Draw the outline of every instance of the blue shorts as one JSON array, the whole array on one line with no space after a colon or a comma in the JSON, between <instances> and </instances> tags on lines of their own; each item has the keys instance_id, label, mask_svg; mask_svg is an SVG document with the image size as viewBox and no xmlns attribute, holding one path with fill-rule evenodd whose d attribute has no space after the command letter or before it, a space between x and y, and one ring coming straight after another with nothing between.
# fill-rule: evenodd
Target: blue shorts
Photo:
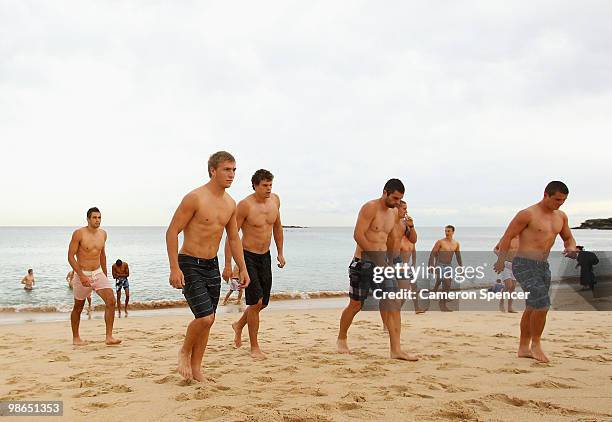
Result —
<instances>
[{"instance_id":1,"label":"blue shorts","mask_svg":"<svg viewBox=\"0 0 612 422\"><path fill-rule=\"evenodd\" d=\"M116 279L116 290L118 293L121 289L122 288L125 290L129 289L129 283L127 278L120 278Z\"/></svg>"},{"instance_id":2,"label":"blue shorts","mask_svg":"<svg viewBox=\"0 0 612 422\"><path fill-rule=\"evenodd\" d=\"M551 303L549 294L551 279L551 274L548 262L544 261L539 261L521 257L515 257L512 263L512 271L517 281L523 290L529 294L526 300L526 306L535 309L542 309L549 308Z\"/></svg>"}]
</instances>

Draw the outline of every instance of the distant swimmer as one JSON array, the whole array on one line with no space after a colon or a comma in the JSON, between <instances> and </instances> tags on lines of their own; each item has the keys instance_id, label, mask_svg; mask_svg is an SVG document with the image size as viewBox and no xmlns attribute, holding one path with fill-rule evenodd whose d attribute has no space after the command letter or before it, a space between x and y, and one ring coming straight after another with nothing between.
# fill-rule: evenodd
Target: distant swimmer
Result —
<instances>
[{"instance_id":1,"label":"distant swimmer","mask_svg":"<svg viewBox=\"0 0 612 422\"><path fill-rule=\"evenodd\" d=\"M272 192L273 176L268 170L260 169L253 174L251 181L254 192L238 203L236 214L237 229L242 231L242 243L245 261L249 276L250 282L245 291L245 296L247 307L240 319L232 324L235 334L234 342L236 347L240 347L242 342L241 337L243 328L248 324L251 357L257 360L265 359L266 355L261 351L258 341L259 324L260 324L259 314L269 303L272 284L272 275L270 245L273 236L276 243L278 267L282 269L285 265L285 259L283 253L283 231L280 214L280 199L278 195ZM231 254L226 241L225 252L225 269L223 275L226 280L231 276Z\"/></svg>"},{"instance_id":2,"label":"distant swimmer","mask_svg":"<svg viewBox=\"0 0 612 422\"><path fill-rule=\"evenodd\" d=\"M577 255L576 243L569 227L567 215L559 209L567 198L569 191L566 185L559 181L552 181L545 188L543 199L539 202L518 212L509 225L499 244L497 261L493 268L498 274L504 270L507 255L511 248L512 239L519 236L519 245L512 263L513 274L523 290L528 293L525 310L521 318L518 357L532 358L545 363L550 361L541 347L541 336L543 332L550 303L549 291L551 278L550 268L547 259L558 234L564 242L564 255L572 257Z\"/></svg>"},{"instance_id":3,"label":"distant swimmer","mask_svg":"<svg viewBox=\"0 0 612 422\"><path fill-rule=\"evenodd\" d=\"M128 317L128 307L130 295L129 284L128 279L130 275L129 267L128 263L121 260L122 259L117 259L115 263L112 266L112 275L115 280L116 284L116 293L118 316L121 317L121 289L125 290L125 307L124 305L125 316Z\"/></svg>"},{"instance_id":4,"label":"distant swimmer","mask_svg":"<svg viewBox=\"0 0 612 422\"><path fill-rule=\"evenodd\" d=\"M24 285L24 289L28 291L34 290L33 289L35 285L35 280L34 276L33 269L28 269L27 273L22 279L20 283Z\"/></svg>"},{"instance_id":5,"label":"distant swimmer","mask_svg":"<svg viewBox=\"0 0 612 422\"><path fill-rule=\"evenodd\" d=\"M519 237L517 236L511 240L510 247L506 255L505 262L505 266L502 272L502 278L504 285L503 292L514 292L516 288L516 281L512 269L512 261L519 246ZM513 300L511 296L508 299L508 304L507 313L516 313L512 307ZM501 312L505 312L504 301L503 297L500 301L499 307ZM494 249L495 254L499 255L499 242Z\"/></svg>"},{"instance_id":6,"label":"distant swimmer","mask_svg":"<svg viewBox=\"0 0 612 422\"><path fill-rule=\"evenodd\" d=\"M75 273L74 270L70 270L67 274L66 276L66 280L70 289L71 289L72 291L73 287L72 285ZM91 314L92 306L92 301L91 292L87 297L88 306L87 310L87 314L90 315Z\"/></svg>"},{"instance_id":7,"label":"distant swimmer","mask_svg":"<svg viewBox=\"0 0 612 422\"><path fill-rule=\"evenodd\" d=\"M337 343L338 353L350 353L347 340L348 331L355 316L362 308L364 302L371 293L375 298L377 293L386 293L390 294L398 292L397 280L393 277L386 277L380 284L374 281L374 269L393 265L394 251L399 252L400 234L396 229L400 222L399 214L397 209L404 195L405 189L403 183L397 179L390 179L385 185L381 197L367 202L361 207L354 231L354 239L357 244L354 256L349 266L349 304L342 312ZM419 358L402 350L400 338L401 332L401 302L391 299L382 299L379 303L381 318L388 330L390 343L390 358L414 361ZM410 232L407 239L414 244L418 238L414 226L408 225Z\"/></svg>"},{"instance_id":8,"label":"distant swimmer","mask_svg":"<svg viewBox=\"0 0 612 422\"><path fill-rule=\"evenodd\" d=\"M224 307L228 302L233 292L238 291L238 296L235 302L240 305L242 300L243 293L243 289L241 289L239 277L239 270L237 265L234 265L232 272L231 278L225 282L228 284L228 291L226 295L222 304Z\"/></svg>"},{"instance_id":9,"label":"distant swimmer","mask_svg":"<svg viewBox=\"0 0 612 422\"><path fill-rule=\"evenodd\" d=\"M450 290L453 279L454 268L452 265L453 254L456 256L458 266L461 267L463 266L460 250L460 243L453 238L455 231L455 227L448 224L445 228L445 238L438 240L434 245L430 254L429 262L428 266L434 270L436 278L436 282L433 291L436 292L441 283L443 291L448 294ZM439 306L441 311L448 312L452 311L447 306L448 299L439 299Z\"/></svg>"},{"instance_id":10,"label":"distant swimmer","mask_svg":"<svg viewBox=\"0 0 612 422\"><path fill-rule=\"evenodd\" d=\"M72 283L74 298L74 304L71 316L71 322L73 337L73 344L78 346L86 344L80 337L79 332L80 317L86 299L94 289L105 304L106 345L116 345L122 342L113 337L114 312L115 302L112 286L107 277L107 266L105 250L105 245L107 238L107 233L100 228L101 220L101 212L96 206L87 210L87 226L74 230L68 249L68 261L74 272Z\"/></svg>"},{"instance_id":11,"label":"distant swimmer","mask_svg":"<svg viewBox=\"0 0 612 422\"><path fill-rule=\"evenodd\" d=\"M188 326L184 342L178 353L178 372L187 380L205 381L204 376L201 371L202 360L208 341L210 330L214 322L220 294L221 278L217 255L224 228L227 233L232 255L239 266L239 275L242 288L246 287L249 281L241 244L236 225L236 203L225 190L231 186L235 176L236 164L234 157L228 152L220 151L211 155L208 161L209 182L193 190L186 195L178 207L166 232L166 240L170 269L169 283L176 289L182 289L183 294L195 318ZM183 231L183 243L179 252L179 243L178 236Z\"/></svg>"}]
</instances>

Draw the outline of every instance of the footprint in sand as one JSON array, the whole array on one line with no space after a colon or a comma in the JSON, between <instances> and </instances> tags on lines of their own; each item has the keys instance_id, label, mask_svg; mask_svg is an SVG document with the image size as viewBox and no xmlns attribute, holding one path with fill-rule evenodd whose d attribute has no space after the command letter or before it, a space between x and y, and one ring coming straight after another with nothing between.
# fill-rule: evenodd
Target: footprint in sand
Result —
<instances>
[{"instance_id":1,"label":"footprint in sand","mask_svg":"<svg viewBox=\"0 0 612 422\"><path fill-rule=\"evenodd\" d=\"M177 401L181 402L184 401L188 401L190 400L190 396L186 393L181 393L176 396L175 396L174 400Z\"/></svg>"},{"instance_id":2,"label":"footprint in sand","mask_svg":"<svg viewBox=\"0 0 612 422\"><path fill-rule=\"evenodd\" d=\"M455 420L456 419L463 421L477 421L482 419L478 413L475 409L459 402L455 401L450 401L444 405L438 410L433 414L442 418Z\"/></svg>"},{"instance_id":3,"label":"footprint in sand","mask_svg":"<svg viewBox=\"0 0 612 422\"><path fill-rule=\"evenodd\" d=\"M50 350L45 356L48 358L48 362L65 362L70 361L70 358L65 354L59 351L54 350Z\"/></svg>"},{"instance_id":4,"label":"footprint in sand","mask_svg":"<svg viewBox=\"0 0 612 422\"><path fill-rule=\"evenodd\" d=\"M548 379L544 379L544 380L529 384L529 386L536 388L540 388L561 389L569 389L578 388L575 386L566 384Z\"/></svg>"},{"instance_id":5,"label":"footprint in sand","mask_svg":"<svg viewBox=\"0 0 612 422\"><path fill-rule=\"evenodd\" d=\"M269 376L259 376L254 378L257 381L265 383L269 383L273 381L273 378Z\"/></svg>"},{"instance_id":6,"label":"footprint in sand","mask_svg":"<svg viewBox=\"0 0 612 422\"><path fill-rule=\"evenodd\" d=\"M206 421L229 416L229 411L233 410L233 407L229 406L210 406L194 409L192 413L189 418L190 419L194 418L198 420Z\"/></svg>"},{"instance_id":7,"label":"footprint in sand","mask_svg":"<svg viewBox=\"0 0 612 422\"><path fill-rule=\"evenodd\" d=\"M159 384L163 384L180 381L182 379L181 378L175 375L169 375L159 379L155 380L154 383Z\"/></svg>"}]
</instances>

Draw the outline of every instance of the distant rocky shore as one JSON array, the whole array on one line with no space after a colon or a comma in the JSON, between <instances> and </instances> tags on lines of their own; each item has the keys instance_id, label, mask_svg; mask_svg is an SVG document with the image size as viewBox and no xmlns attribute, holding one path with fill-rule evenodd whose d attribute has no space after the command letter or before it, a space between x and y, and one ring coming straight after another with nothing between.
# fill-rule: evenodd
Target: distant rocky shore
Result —
<instances>
[{"instance_id":1,"label":"distant rocky shore","mask_svg":"<svg viewBox=\"0 0 612 422\"><path fill-rule=\"evenodd\" d=\"M608 218L604 219L589 219L584 222L578 227L574 227L573 229L591 229L608 230L612 230L612 218Z\"/></svg>"}]
</instances>

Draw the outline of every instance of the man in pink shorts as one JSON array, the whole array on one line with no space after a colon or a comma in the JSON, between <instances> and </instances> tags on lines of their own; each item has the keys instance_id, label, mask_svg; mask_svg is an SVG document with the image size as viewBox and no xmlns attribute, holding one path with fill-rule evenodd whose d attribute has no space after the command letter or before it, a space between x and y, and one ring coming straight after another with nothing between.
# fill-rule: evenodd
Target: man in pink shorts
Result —
<instances>
[{"instance_id":1,"label":"man in pink shorts","mask_svg":"<svg viewBox=\"0 0 612 422\"><path fill-rule=\"evenodd\" d=\"M75 301L71 316L71 322L73 337L73 344L78 346L86 344L80 337L79 332L80 317L84 306L85 300L94 289L105 303L106 345L117 345L122 341L112 337L114 318L115 299L111 283L107 277L107 268L105 250L105 243L108 235L104 230L99 228L101 223L101 214L98 208L94 207L87 210L87 226L75 230L70 241L68 253L68 261L74 271L74 278L72 284Z\"/></svg>"}]
</instances>

